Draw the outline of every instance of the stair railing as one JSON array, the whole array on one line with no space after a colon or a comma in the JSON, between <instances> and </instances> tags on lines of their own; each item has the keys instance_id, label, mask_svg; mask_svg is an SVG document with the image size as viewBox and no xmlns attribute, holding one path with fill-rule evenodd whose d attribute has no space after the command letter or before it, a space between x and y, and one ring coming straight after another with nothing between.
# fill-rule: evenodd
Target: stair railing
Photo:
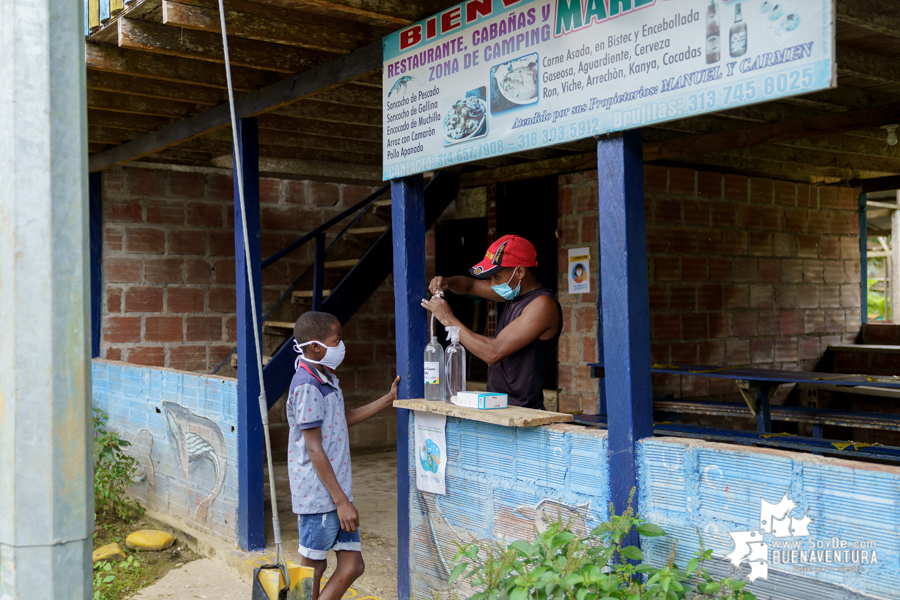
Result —
<instances>
[{"instance_id":1,"label":"stair railing","mask_svg":"<svg viewBox=\"0 0 900 600\"><path fill-rule=\"evenodd\" d=\"M307 267L304 271L263 317L262 324L284 303L312 271L313 273L312 311L322 310L324 286L325 257L343 237L351 229L371 210L377 200L391 189L388 183L348 209L283 248L261 262L261 269L265 269L313 240L315 244L315 253L313 265ZM342 229L326 248L325 242L327 230L356 212L360 213L351 222ZM216 374L236 352L236 347L211 373Z\"/></svg>"}]
</instances>

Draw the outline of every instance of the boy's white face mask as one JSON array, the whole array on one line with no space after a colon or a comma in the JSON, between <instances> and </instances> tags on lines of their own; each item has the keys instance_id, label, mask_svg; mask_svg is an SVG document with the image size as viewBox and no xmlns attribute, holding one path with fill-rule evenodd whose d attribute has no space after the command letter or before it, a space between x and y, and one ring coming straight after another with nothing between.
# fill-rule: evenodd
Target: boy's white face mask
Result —
<instances>
[{"instance_id":1,"label":"boy's white face mask","mask_svg":"<svg viewBox=\"0 0 900 600\"><path fill-rule=\"evenodd\" d=\"M300 355L295 362L295 370L299 369L301 358L307 362L324 366L334 370L341 364L345 357L346 352L344 343L341 339L337 346L331 347L319 341L313 340L300 344L295 339L294 344L294 348ZM317 343L326 349L326 353L321 361L312 360L304 356L302 348L305 346L313 343Z\"/></svg>"}]
</instances>

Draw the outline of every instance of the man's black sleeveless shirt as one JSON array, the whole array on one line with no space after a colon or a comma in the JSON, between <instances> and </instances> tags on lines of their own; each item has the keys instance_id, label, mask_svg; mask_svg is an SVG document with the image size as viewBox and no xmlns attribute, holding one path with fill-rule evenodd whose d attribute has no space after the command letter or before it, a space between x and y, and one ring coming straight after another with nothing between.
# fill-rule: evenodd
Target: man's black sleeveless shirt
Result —
<instances>
[{"instance_id":1,"label":"man's black sleeveless shirt","mask_svg":"<svg viewBox=\"0 0 900 600\"><path fill-rule=\"evenodd\" d=\"M556 353L558 342L562 329L562 310L554 294L546 288L538 288L505 303L496 330L498 336L504 328L521 315L527 305L540 296L548 296L553 299L559 313L560 332L550 339L546 340L537 339L522 349L489 368L487 386L488 391L508 394L508 405L539 409L544 409L542 388L548 373L557 368Z\"/></svg>"}]
</instances>

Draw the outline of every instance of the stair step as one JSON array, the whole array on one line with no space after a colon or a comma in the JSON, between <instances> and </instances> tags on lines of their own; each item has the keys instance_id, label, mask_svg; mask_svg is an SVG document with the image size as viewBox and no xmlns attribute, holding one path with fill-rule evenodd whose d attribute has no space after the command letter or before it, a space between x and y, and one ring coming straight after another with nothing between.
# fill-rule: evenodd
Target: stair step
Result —
<instances>
[{"instance_id":1,"label":"stair step","mask_svg":"<svg viewBox=\"0 0 900 600\"><path fill-rule=\"evenodd\" d=\"M309 304L311 301L313 292L310 290L302 290L300 291L296 291L292 293L292 302L295 304ZM329 290L323 290L323 298L330 296L332 290L328 289Z\"/></svg>"},{"instance_id":2,"label":"stair step","mask_svg":"<svg viewBox=\"0 0 900 600\"><path fill-rule=\"evenodd\" d=\"M236 369L238 365L238 357L236 353L231 357L231 366ZM268 364L272 357L264 355L263 358L263 364L264 366Z\"/></svg>"},{"instance_id":3,"label":"stair step","mask_svg":"<svg viewBox=\"0 0 900 600\"><path fill-rule=\"evenodd\" d=\"M293 330L295 324L294 322L280 321L265 321L263 324L263 330L269 329L284 330L282 329ZM277 332L281 334L281 331Z\"/></svg>"},{"instance_id":4,"label":"stair step","mask_svg":"<svg viewBox=\"0 0 900 600\"><path fill-rule=\"evenodd\" d=\"M329 261L324 262L324 267L327 269L349 269L355 266L359 263L359 259L347 259L349 260Z\"/></svg>"},{"instance_id":5,"label":"stair step","mask_svg":"<svg viewBox=\"0 0 900 600\"><path fill-rule=\"evenodd\" d=\"M391 199L384 199L382 200L377 200L373 202L373 206L377 208L378 207L391 207L392 201Z\"/></svg>"},{"instance_id":6,"label":"stair step","mask_svg":"<svg viewBox=\"0 0 900 600\"><path fill-rule=\"evenodd\" d=\"M381 234L385 232L389 229L389 226L385 225L383 226L363 227L353 228L348 230L348 233L362 236L367 235L374 235Z\"/></svg>"}]
</instances>

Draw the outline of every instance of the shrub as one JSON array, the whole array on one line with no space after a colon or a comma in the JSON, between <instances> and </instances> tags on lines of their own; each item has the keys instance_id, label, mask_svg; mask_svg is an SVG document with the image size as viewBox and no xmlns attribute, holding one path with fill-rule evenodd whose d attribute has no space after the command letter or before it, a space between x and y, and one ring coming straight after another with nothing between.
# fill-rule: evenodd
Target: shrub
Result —
<instances>
[{"instance_id":1,"label":"shrub","mask_svg":"<svg viewBox=\"0 0 900 600\"><path fill-rule=\"evenodd\" d=\"M569 531L569 524L559 519L537 535L534 542L514 541L505 548L495 544L486 546L486 556L479 561L480 547L473 543L459 548L450 578L451 583L462 576L480 591L471 596L470 600L677 600L689 597L706 600L755 600L755 596L744 589L746 582L731 577L716 582L704 567L704 561L711 559L712 551L702 547L682 570L674 564L675 548L671 550L666 566L659 568L643 562L644 556L638 546L624 545L628 534L634 531L645 537L658 537L666 534L661 528L634 515L629 498L629 506L623 514L617 516L610 505L610 519L597 527L583 538Z\"/></svg>"},{"instance_id":2,"label":"shrub","mask_svg":"<svg viewBox=\"0 0 900 600\"><path fill-rule=\"evenodd\" d=\"M132 444L121 438L118 433L107 428L108 417L102 409L94 408L93 422L94 430L94 482L95 514L113 515L122 519L131 520L134 516L143 514L144 508L137 502L127 497L127 491L133 483L139 462L135 458L126 454L123 449Z\"/></svg>"}]
</instances>

